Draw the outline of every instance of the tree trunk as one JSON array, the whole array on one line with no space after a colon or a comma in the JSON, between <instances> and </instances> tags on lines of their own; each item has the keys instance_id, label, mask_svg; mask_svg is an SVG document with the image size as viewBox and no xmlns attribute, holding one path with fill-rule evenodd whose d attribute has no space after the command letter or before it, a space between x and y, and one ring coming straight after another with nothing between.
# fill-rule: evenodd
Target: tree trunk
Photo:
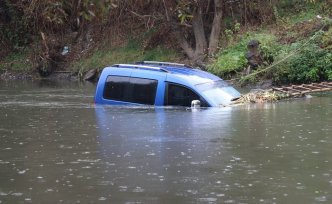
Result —
<instances>
[{"instance_id":1,"label":"tree trunk","mask_svg":"<svg viewBox=\"0 0 332 204\"><path fill-rule=\"evenodd\" d=\"M190 45L186 38L184 37L184 33L182 33L180 28L178 27L180 26L173 26L174 33L180 46L188 57L189 59L193 59L195 55L195 53L193 49Z\"/></svg>"},{"instance_id":2,"label":"tree trunk","mask_svg":"<svg viewBox=\"0 0 332 204\"><path fill-rule=\"evenodd\" d=\"M214 0L214 6L215 4L214 12L214 16L212 28L211 33L209 37L209 42L206 35L204 27L203 14L202 9L203 11L203 6L196 3L196 7L193 11L192 26L194 37L193 42L185 38L183 31L178 25L176 19L171 23L172 27L180 46L188 57L197 64L202 64L207 54L212 55L217 51L218 47L219 39L221 32L222 25L223 7L223 0Z\"/></svg>"},{"instance_id":3,"label":"tree trunk","mask_svg":"<svg viewBox=\"0 0 332 204\"><path fill-rule=\"evenodd\" d=\"M221 26L222 20L222 15L223 17L222 8L222 0L214 0L215 8L215 12L213 21L212 26L209 43L209 50L208 54L211 55L215 54L218 49L219 37L220 37L222 25Z\"/></svg>"},{"instance_id":4,"label":"tree trunk","mask_svg":"<svg viewBox=\"0 0 332 204\"><path fill-rule=\"evenodd\" d=\"M206 52L207 48L207 42L205 33L204 29L204 25L202 17L202 9L201 7L197 7L193 13L193 16L192 23L195 39L195 52L193 60L197 61L198 60L200 61L204 59L204 56Z\"/></svg>"},{"instance_id":5,"label":"tree trunk","mask_svg":"<svg viewBox=\"0 0 332 204\"><path fill-rule=\"evenodd\" d=\"M195 39L195 48L192 47L190 41L184 37L184 35L183 31L175 20L171 23L172 25L173 30L181 48L182 48L190 60L197 61L203 61L204 59L207 48L207 42L204 29L204 25L202 17L202 8L199 7L194 10L193 15L192 23L192 27Z\"/></svg>"}]
</instances>

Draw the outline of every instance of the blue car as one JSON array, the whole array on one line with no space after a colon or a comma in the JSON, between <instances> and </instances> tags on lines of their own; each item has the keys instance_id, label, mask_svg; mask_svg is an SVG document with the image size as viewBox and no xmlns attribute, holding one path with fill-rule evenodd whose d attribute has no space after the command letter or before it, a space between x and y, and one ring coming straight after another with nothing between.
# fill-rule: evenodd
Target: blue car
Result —
<instances>
[{"instance_id":1,"label":"blue car","mask_svg":"<svg viewBox=\"0 0 332 204\"><path fill-rule=\"evenodd\" d=\"M148 61L144 61L133 64L117 64L104 68L99 79L96 90L95 99L95 104L126 105L142 105L169 106L183 106L190 107L193 103L198 104L203 107L212 107L227 106L242 95L235 89L217 76L201 70L192 68L183 64L163 62Z\"/></svg>"}]
</instances>

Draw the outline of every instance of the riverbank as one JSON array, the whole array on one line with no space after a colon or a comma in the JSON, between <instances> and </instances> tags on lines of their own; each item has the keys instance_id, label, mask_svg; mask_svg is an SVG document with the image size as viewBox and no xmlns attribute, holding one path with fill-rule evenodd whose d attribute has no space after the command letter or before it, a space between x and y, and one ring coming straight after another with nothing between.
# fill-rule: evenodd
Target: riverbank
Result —
<instances>
[{"instance_id":1,"label":"riverbank","mask_svg":"<svg viewBox=\"0 0 332 204\"><path fill-rule=\"evenodd\" d=\"M32 71L21 71L4 70L0 72L0 80L4 81L13 80L40 80L44 79L55 80L59 80L74 81L78 81L80 80L77 74L70 72L55 72L51 75L45 78L46 77L41 77L38 72Z\"/></svg>"},{"instance_id":2,"label":"riverbank","mask_svg":"<svg viewBox=\"0 0 332 204\"><path fill-rule=\"evenodd\" d=\"M252 26L246 26L235 22L230 24L221 36L219 44L220 48L216 54L205 58L198 66L223 78L239 85L263 88L269 88L273 85L280 85L292 83L306 83L332 80L332 21L328 13L319 13L322 11L314 7L307 7L296 13L276 14L277 19L272 23ZM88 44L84 41L79 41L71 44L72 39L71 35L65 36L67 44L60 46L53 42L53 51L49 53L49 61L45 61L42 55L38 55L38 44L43 42L36 42L24 47L17 47L3 59L0 60L0 80L7 80L23 79L28 80L42 78L46 78L66 80L81 80L90 69L99 71L106 66L119 63L131 63L144 60L167 61L196 65L195 62L191 61L177 45L176 40L170 35L166 37L161 33L139 29L130 35L124 35L125 30L119 37L107 39L99 39L91 37ZM246 56L248 43L254 40L259 43L260 64L247 73L248 63ZM56 42L56 36L50 37L44 41ZM169 39L166 43L164 38Z\"/></svg>"}]
</instances>

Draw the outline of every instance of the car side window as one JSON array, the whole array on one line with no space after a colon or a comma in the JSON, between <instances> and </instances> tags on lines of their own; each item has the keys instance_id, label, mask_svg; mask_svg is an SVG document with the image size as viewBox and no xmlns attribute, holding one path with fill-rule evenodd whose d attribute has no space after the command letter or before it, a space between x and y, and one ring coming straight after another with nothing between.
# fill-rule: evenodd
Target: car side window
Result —
<instances>
[{"instance_id":1,"label":"car side window","mask_svg":"<svg viewBox=\"0 0 332 204\"><path fill-rule=\"evenodd\" d=\"M119 101L128 101L128 96L129 80L130 78L129 77L121 76L108 76L105 84L103 96L106 99L114 100Z\"/></svg>"},{"instance_id":2,"label":"car side window","mask_svg":"<svg viewBox=\"0 0 332 204\"><path fill-rule=\"evenodd\" d=\"M158 82L157 80L140 78L135 78L120 76L108 76L105 86L103 95L105 99L120 101L135 103L141 104L154 105L156 94Z\"/></svg>"},{"instance_id":3,"label":"car side window","mask_svg":"<svg viewBox=\"0 0 332 204\"><path fill-rule=\"evenodd\" d=\"M203 99L198 95L194 92L188 88L176 84L168 83L165 94L165 105L174 106L181 106L190 107L193 100L200 100L201 102L201 106L207 106L207 104L204 99Z\"/></svg>"},{"instance_id":4,"label":"car side window","mask_svg":"<svg viewBox=\"0 0 332 204\"><path fill-rule=\"evenodd\" d=\"M131 93L130 96L129 101L135 103L151 105L154 105L155 101L156 94L158 82L157 80L138 78L131 78L130 81L130 89L129 93Z\"/></svg>"}]
</instances>

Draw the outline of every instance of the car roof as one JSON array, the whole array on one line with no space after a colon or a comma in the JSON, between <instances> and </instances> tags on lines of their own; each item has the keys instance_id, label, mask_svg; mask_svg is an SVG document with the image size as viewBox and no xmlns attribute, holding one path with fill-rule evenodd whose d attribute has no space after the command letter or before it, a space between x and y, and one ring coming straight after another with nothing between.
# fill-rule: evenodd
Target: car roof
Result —
<instances>
[{"instance_id":1,"label":"car roof","mask_svg":"<svg viewBox=\"0 0 332 204\"><path fill-rule=\"evenodd\" d=\"M220 78L214 75L204 71L197 69L188 68L182 67L184 68L174 67L168 67L163 69L168 70L170 74L167 75L167 80L169 81L174 79L175 80L180 79L184 80L193 85L207 83L209 82L221 80Z\"/></svg>"},{"instance_id":2,"label":"car roof","mask_svg":"<svg viewBox=\"0 0 332 204\"><path fill-rule=\"evenodd\" d=\"M194 68L184 64L172 63L166 62L144 61L142 62L138 62L135 64L117 64L112 66L112 67L132 69L139 69L147 71L154 71L165 72L167 75L167 81L176 82L185 82L190 84L193 85L211 82L221 80L220 78L214 75L204 71L197 69Z\"/></svg>"}]
</instances>

